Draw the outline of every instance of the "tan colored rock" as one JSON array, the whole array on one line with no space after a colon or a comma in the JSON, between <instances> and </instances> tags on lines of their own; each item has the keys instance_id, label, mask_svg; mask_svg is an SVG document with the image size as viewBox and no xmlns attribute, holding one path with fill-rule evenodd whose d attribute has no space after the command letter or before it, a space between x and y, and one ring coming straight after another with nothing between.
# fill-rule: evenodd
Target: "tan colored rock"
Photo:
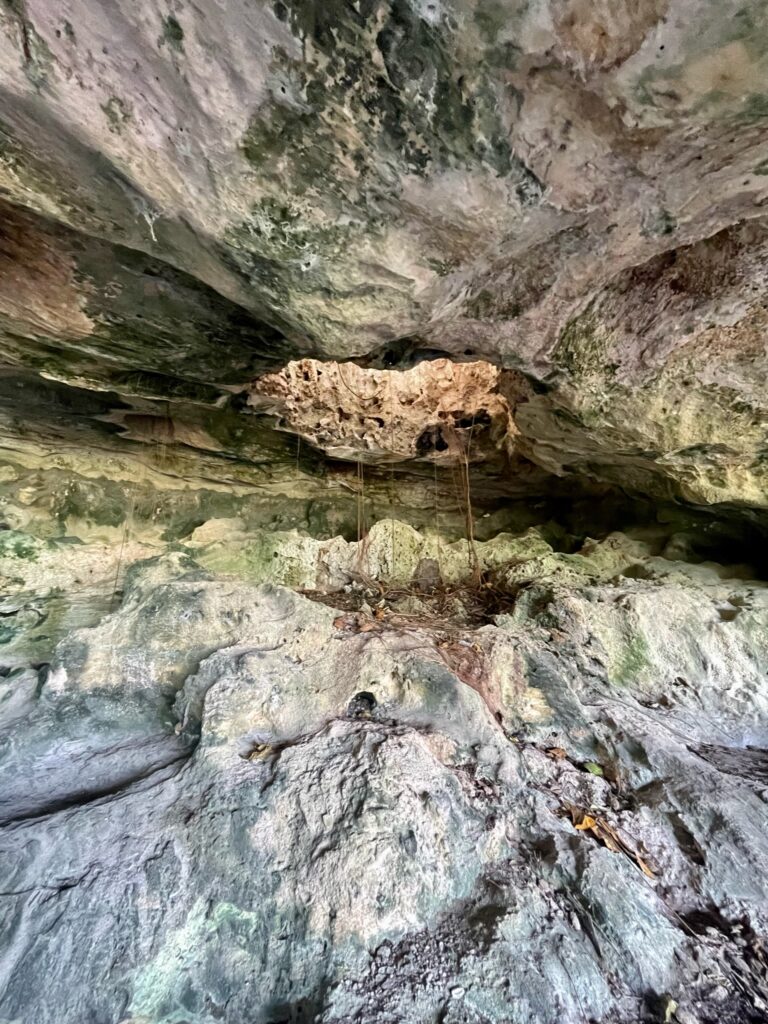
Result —
<instances>
[{"instance_id":1,"label":"tan colored rock","mask_svg":"<svg viewBox=\"0 0 768 1024\"><path fill-rule=\"evenodd\" d=\"M460 464L466 461L478 461L499 449L512 453L517 432L510 402L500 390L502 378L514 378L518 391L524 391L526 385L516 374L504 373L488 362L454 363L446 359L436 359L404 371L364 369L352 363L321 363L312 359L289 363L280 373L263 376L250 388L249 405L278 414L287 427L334 458L394 461L418 458L441 464Z\"/></svg>"},{"instance_id":2,"label":"tan colored rock","mask_svg":"<svg viewBox=\"0 0 768 1024\"><path fill-rule=\"evenodd\" d=\"M55 235L46 233L42 226L30 222L7 203L0 201L0 321L4 329L16 332L48 335L60 341L86 337L94 332L95 323L83 310L88 289L75 281L75 263L71 254Z\"/></svg>"},{"instance_id":3,"label":"tan colored rock","mask_svg":"<svg viewBox=\"0 0 768 1024\"><path fill-rule=\"evenodd\" d=\"M619 65L639 49L650 30L657 25L669 9L669 0L637 0L631 4L623 0L556 0L551 6L560 50L565 60L583 75L595 70L604 71Z\"/></svg>"}]
</instances>

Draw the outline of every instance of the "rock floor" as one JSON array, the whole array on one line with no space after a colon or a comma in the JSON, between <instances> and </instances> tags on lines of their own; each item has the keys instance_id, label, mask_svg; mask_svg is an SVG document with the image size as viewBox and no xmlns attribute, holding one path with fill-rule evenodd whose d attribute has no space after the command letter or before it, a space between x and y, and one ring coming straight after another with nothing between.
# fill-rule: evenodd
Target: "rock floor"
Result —
<instances>
[{"instance_id":1,"label":"rock floor","mask_svg":"<svg viewBox=\"0 0 768 1024\"><path fill-rule=\"evenodd\" d=\"M478 629L421 616L335 609L280 586L217 577L184 557L168 555L133 566L121 604L96 625L68 633L44 668L8 671L3 681L0 769L1 939L0 1018L5 1022L170 1024L228 1022L572 1022L759 1022L768 1014L768 963L763 947L768 901L768 590L761 582L731 578L723 568L645 556L646 579L617 573L611 559L639 552L616 534L574 565L523 585L510 611Z\"/></svg>"}]
</instances>

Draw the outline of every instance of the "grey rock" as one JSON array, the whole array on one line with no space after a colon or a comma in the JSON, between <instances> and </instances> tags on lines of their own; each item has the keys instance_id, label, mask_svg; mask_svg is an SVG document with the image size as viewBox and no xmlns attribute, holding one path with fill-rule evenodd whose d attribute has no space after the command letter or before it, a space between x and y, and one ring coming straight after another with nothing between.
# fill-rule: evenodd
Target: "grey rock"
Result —
<instances>
[{"instance_id":1,"label":"grey rock","mask_svg":"<svg viewBox=\"0 0 768 1024\"><path fill-rule=\"evenodd\" d=\"M718 613L726 587L628 581L595 589L560 587L547 608L518 623L483 628L472 635L503 702L500 722L483 696L451 672L429 627L341 636L332 624L337 612L280 588L171 577L171 568L151 568L135 576L120 610L63 643L22 729L16 716L4 732L2 941L0 1011L6 1019L41 1024L131 1020L154 1024L225 1021L482 1021L546 1022L635 1021L654 1013L666 993L702 1021L747 1019L767 990L758 936L766 925L767 810L758 784L767 742L768 599L752 588L747 611L725 622ZM587 812L610 824L625 845L618 853L572 823ZM175 619L189 657L169 651L167 623ZM95 672L107 642L114 654L112 675ZM604 764L603 778L582 769L593 758ZM630 667L621 644L637 653Z\"/></svg>"}]
</instances>

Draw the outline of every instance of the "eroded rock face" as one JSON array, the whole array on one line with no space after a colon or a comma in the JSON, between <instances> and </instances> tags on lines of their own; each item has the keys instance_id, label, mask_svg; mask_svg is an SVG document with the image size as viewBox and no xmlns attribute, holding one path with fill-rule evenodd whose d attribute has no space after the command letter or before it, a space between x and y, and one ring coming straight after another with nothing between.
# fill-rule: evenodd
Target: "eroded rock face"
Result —
<instances>
[{"instance_id":1,"label":"eroded rock face","mask_svg":"<svg viewBox=\"0 0 768 1024\"><path fill-rule=\"evenodd\" d=\"M229 0L215 4L152 0L6 0L0 17L0 1024L762 1024L768 1017L768 686L768 408L766 339L768 15L760 0Z\"/></svg>"},{"instance_id":2,"label":"eroded rock face","mask_svg":"<svg viewBox=\"0 0 768 1024\"><path fill-rule=\"evenodd\" d=\"M507 398L517 389L520 399L530 392L523 378L483 362L457 364L445 359L426 361L407 371L362 369L354 364L322 363L311 359L291 363L279 373L266 375L256 382L249 396L249 404L279 414L293 432L334 457L370 461L421 459L454 466L502 454L512 457L518 432L513 419L513 406Z\"/></svg>"},{"instance_id":3,"label":"eroded rock face","mask_svg":"<svg viewBox=\"0 0 768 1024\"><path fill-rule=\"evenodd\" d=\"M17 693L14 719L3 704L2 803L3 1019L55 1023L93 1019L163 1024L179 1021L434 1021L564 1022L654 1019L758 1021L768 996L766 966L757 935L766 925L765 753L768 608L764 586L648 556L639 543L616 538L562 575L532 584L512 614L478 631L379 620L367 631L341 613L280 588L216 581L193 565L163 559L136 571L122 607L95 629L79 630L60 646L49 671ZM598 580L629 556L645 563L648 579ZM95 936L84 957L82 934Z\"/></svg>"},{"instance_id":4,"label":"eroded rock face","mask_svg":"<svg viewBox=\"0 0 768 1024\"><path fill-rule=\"evenodd\" d=\"M236 435L252 428L236 395L258 375L303 357L400 361L404 348L489 362L524 373L537 394L517 423L526 457L547 471L574 473L696 503L766 506L764 290L766 15L761 2L690 0L496 2L492 0L371 0L357 6L338 0L232 0L212 11L150 3L101 5L75 0L58 10L43 0L6 5L1 17L3 222L0 303L5 363L78 386L114 392L140 416L169 416L162 404L173 398L183 442L242 458ZM224 441L185 418L219 417L226 408L232 427Z\"/></svg>"}]
</instances>

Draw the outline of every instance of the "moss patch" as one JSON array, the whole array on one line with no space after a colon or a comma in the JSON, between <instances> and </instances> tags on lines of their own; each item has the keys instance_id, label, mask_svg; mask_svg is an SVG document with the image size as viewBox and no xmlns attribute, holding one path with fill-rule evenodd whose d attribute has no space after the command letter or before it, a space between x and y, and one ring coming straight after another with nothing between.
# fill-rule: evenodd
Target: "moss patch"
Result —
<instances>
[{"instance_id":1,"label":"moss patch","mask_svg":"<svg viewBox=\"0 0 768 1024\"><path fill-rule=\"evenodd\" d=\"M484 164L502 175L516 174L526 193L541 194L532 175L513 157L501 119L495 88L480 62L469 73L457 75L456 39L449 26L425 20L406 0L394 0L383 13L361 5L361 12L341 0L319 5L303 0L287 0L275 8L277 16L287 19L295 35L319 58L298 63L276 50L273 69L291 85L280 84L275 103L254 117L241 145L244 156L262 172L285 179L286 163L291 188L300 194L322 180L326 188L347 195L370 188L392 190L390 161L422 176L441 166ZM372 62L370 52L377 53L381 59Z\"/></svg>"},{"instance_id":2,"label":"moss patch","mask_svg":"<svg viewBox=\"0 0 768 1024\"><path fill-rule=\"evenodd\" d=\"M43 543L37 539L27 534L17 531L16 530L0 531L0 558L14 558L37 562Z\"/></svg>"},{"instance_id":3,"label":"moss patch","mask_svg":"<svg viewBox=\"0 0 768 1024\"><path fill-rule=\"evenodd\" d=\"M575 377L582 377L597 370L605 371L609 337L606 330L599 320L593 306L583 313L569 321L561 333L559 341L554 353L554 360L558 365L567 370Z\"/></svg>"},{"instance_id":4,"label":"moss patch","mask_svg":"<svg viewBox=\"0 0 768 1024\"><path fill-rule=\"evenodd\" d=\"M618 684L625 685L636 682L636 678L649 664L649 651L647 641L641 633L635 633L627 642L614 666L613 681Z\"/></svg>"},{"instance_id":5,"label":"moss patch","mask_svg":"<svg viewBox=\"0 0 768 1024\"><path fill-rule=\"evenodd\" d=\"M768 94L756 93L752 93L745 100L739 116L742 121L749 123L760 122L768 117Z\"/></svg>"},{"instance_id":6,"label":"moss patch","mask_svg":"<svg viewBox=\"0 0 768 1024\"><path fill-rule=\"evenodd\" d=\"M179 53L183 52L184 30L174 15L168 15L163 19L161 35L158 40L158 46L167 45L174 50Z\"/></svg>"}]
</instances>

